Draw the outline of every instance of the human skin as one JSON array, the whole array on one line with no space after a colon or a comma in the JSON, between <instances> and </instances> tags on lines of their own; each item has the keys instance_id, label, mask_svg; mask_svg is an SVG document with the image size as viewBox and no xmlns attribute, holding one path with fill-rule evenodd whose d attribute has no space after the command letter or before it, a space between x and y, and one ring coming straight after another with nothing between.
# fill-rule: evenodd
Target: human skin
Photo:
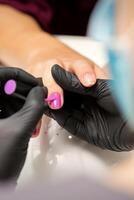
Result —
<instances>
[{"instance_id":1,"label":"human skin","mask_svg":"<svg viewBox=\"0 0 134 200\"><path fill-rule=\"evenodd\" d=\"M42 77L43 79L44 85L48 87L48 95L54 92L59 92L62 97L63 92L61 88L56 84L51 75L51 68L53 64L58 64L63 67L63 68L76 74L80 80L82 84L86 86L90 86L95 83L96 78L107 78L106 73L90 60L82 56L78 53L62 43L54 37L41 30L41 29L35 20L29 16L18 11L8 6L0 5L0 61L6 65L13 66L17 66L29 72L38 77ZM127 161L119 166L111 170L111 177L110 181L116 186L120 186L120 188L128 189L133 188L134 179L133 172L134 160L133 158L129 161ZM126 28L130 23L133 18L134 11L133 13L134 1L132 0L118 0L119 3L117 9L117 30L119 35L126 32ZM85 83L84 74L88 73L89 77L87 82ZM122 9L126 8L127 12ZM63 103L63 96L62 98L62 105ZM131 178L131 182L129 178ZM121 175L124 174L124 176Z\"/></svg>"},{"instance_id":2,"label":"human skin","mask_svg":"<svg viewBox=\"0 0 134 200\"><path fill-rule=\"evenodd\" d=\"M59 93L61 97L61 106L64 104L63 91L60 86L58 86L52 77L51 72L51 68L54 64L58 64L65 69L77 75L82 84L88 87L96 83L96 78L105 78L107 77L106 73L93 62L67 46L51 35L42 30L36 21L32 17L21 12L9 6L0 4L0 9L0 60L2 64L10 66L16 66L23 69L32 74L36 77L42 77L43 83L48 89L48 97L55 92ZM41 122L39 122L38 126L37 126L33 135L36 136L40 133ZM51 103L49 106L51 107Z\"/></svg>"},{"instance_id":3,"label":"human skin","mask_svg":"<svg viewBox=\"0 0 134 200\"><path fill-rule=\"evenodd\" d=\"M1 35L0 40L0 59L3 64L11 66L16 66L22 68L27 71L31 73L37 77L42 77L44 85L48 88L48 96L54 92L58 92L61 96L61 107L64 101L63 97L63 93L62 89L58 86L52 77L51 72L51 68L54 64L58 64L65 69L75 74L79 79L83 85L89 87L95 83L97 78L106 78L107 76L105 72L101 69L93 62L67 46L51 35L42 30L37 23L32 17L18 11L14 9L9 6L4 5L0 5L0 31Z\"/></svg>"}]
</instances>

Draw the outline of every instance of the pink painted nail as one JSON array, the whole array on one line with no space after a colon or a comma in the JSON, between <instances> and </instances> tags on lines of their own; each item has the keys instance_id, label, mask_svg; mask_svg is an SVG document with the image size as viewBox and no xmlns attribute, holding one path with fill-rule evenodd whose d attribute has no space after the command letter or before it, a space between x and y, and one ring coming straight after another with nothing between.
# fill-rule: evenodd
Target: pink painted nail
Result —
<instances>
[{"instance_id":1,"label":"pink painted nail","mask_svg":"<svg viewBox=\"0 0 134 200\"><path fill-rule=\"evenodd\" d=\"M61 107L61 97L59 93L55 92L56 93L52 93L49 97L44 100L47 102L48 102L51 108L57 110L55 109L60 109Z\"/></svg>"}]
</instances>

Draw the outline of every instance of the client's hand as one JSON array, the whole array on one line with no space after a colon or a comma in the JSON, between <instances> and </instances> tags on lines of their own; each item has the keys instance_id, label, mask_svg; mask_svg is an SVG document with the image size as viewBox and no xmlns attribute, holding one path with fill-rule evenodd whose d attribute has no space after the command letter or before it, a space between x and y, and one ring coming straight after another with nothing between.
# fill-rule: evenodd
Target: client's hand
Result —
<instances>
[{"instance_id":1,"label":"client's hand","mask_svg":"<svg viewBox=\"0 0 134 200\"><path fill-rule=\"evenodd\" d=\"M43 114L45 108L44 99L46 97L47 93L42 87L38 86L38 81L34 77L27 73L19 69L15 68L0 68L0 83L1 81L0 90L1 94L0 103L1 114L0 115L0 180L2 181L10 179L17 179L24 164L27 152L28 144L30 138L38 122L41 118ZM3 91L3 86L8 79L15 79L18 84L17 93L25 95L25 101L18 104L18 99L13 98L15 97L8 96L7 107L6 106L4 99L6 100L6 95ZM19 87L19 82L26 86L25 88ZM14 107L11 107L11 101ZM15 106L16 104L16 109Z\"/></svg>"},{"instance_id":2,"label":"client's hand","mask_svg":"<svg viewBox=\"0 0 134 200\"><path fill-rule=\"evenodd\" d=\"M83 139L94 145L107 149L117 151L124 151L131 150L134 146L134 135L129 129L126 122L121 115L112 97L111 92L109 87L112 81L104 80L97 80L96 84L89 88L83 86L77 78L76 76L66 71L57 65L52 67L52 73L53 77L58 84L64 89L64 96L65 100L64 104L62 108L58 110L48 110L46 114L53 118L63 127L67 130L74 135Z\"/></svg>"}]
</instances>

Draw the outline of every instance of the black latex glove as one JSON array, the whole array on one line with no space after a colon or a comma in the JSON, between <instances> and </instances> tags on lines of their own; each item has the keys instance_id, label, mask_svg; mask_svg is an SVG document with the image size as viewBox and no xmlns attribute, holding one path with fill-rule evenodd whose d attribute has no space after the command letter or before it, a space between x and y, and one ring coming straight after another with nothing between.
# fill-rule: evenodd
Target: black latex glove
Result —
<instances>
[{"instance_id":1,"label":"black latex glove","mask_svg":"<svg viewBox=\"0 0 134 200\"><path fill-rule=\"evenodd\" d=\"M28 144L30 138L38 122L41 118L43 114L45 108L44 99L46 97L47 93L43 87L38 86L38 81L34 77L27 73L22 70L15 68L0 68L0 77L1 85L0 90L1 94L0 103L0 108L6 110L6 116L3 110L1 111L0 120L0 180L2 181L12 179L17 179L24 164L27 152ZM21 109L15 112L15 109L10 107L10 100L12 100L12 103L16 104L16 100L14 100L14 97L8 96L9 100L8 105L10 112L9 113L7 108L4 108L2 99L6 97L3 91L3 84L10 79L14 79L18 82L22 83L27 87L23 88L17 88L17 92L23 94L26 98L25 102L21 103ZM4 104L6 107L5 101Z\"/></svg>"},{"instance_id":2,"label":"black latex glove","mask_svg":"<svg viewBox=\"0 0 134 200\"><path fill-rule=\"evenodd\" d=\"M68 131L74 135L80 138L85 140L90 143L100 147L106 149L117 151L124 151L131 150L134 146L134 134L129 129L126 122L121 115L114 101L109 87L111 82L107 80L97 80L96 84L90 88L84 87L79 81L76 76L66 71L57 65L52 66L52 73L53 77L58 84L64 89L64 104L62 108L58 110L50 110L52 109L47 110L46 114L53 118L63 127Z\"/></svg>"},{"instance_id":3,"label":"black latex glove","mask_svg":"<svg viewBox=\"0 0 134 200\"><path fill-rule=\"evenodd\" d=\"M15 95L9 95L5 94L4 90L4 86L6 82L10 79L12 79L16 80L17 84L17 87L15 93L21 94L22 96L26 98L27 95L32 88L39 85L41 86L43 85L40 80L34 77L23 70L19 69L20 68L8 67L0 67L0 110L1 110L0 114L0 118L8 117L17 111L23 106L25 101L24 100L14 96Z\"/></svg>"}]
</instances>

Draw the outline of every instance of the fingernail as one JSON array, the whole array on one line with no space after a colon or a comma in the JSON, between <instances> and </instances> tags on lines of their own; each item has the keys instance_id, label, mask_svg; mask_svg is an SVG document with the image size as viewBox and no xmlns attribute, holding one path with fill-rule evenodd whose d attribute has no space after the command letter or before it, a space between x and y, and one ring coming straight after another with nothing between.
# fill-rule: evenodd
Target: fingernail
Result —
<instances>
[{"instance_id":1,"label":"fingernail","mask_svg":"<svg viewBox=\"0 0 134 200\"><path fill-rule=\"evenodd\" d=\"M56 109L54 110L62 108L61 107L61 95L59 93L55 92L53 93L46 99L44 100L48 102L51 108L52 109Z\"/></svg>"},{"instance_id":2,"label":"fingernail","mask_svg":"<svg viewBox=\"0 0 134 200\"><path fill-rule=\"evenodd\" d=\"M94 84L95 83L95 79L96 79L94 74L86 73L83 77L83 84L86 86L90 86Z\"/></svg>"}]
</instances>

